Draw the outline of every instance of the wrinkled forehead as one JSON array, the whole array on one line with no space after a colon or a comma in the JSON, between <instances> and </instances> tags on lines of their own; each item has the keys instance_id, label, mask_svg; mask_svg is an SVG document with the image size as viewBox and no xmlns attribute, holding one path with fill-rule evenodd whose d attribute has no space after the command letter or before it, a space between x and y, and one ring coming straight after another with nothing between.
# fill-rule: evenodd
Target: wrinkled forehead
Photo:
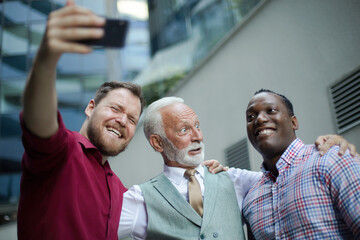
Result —
<instances>
[{"instance_id":1,"label":"wrinkled forehead","mask_svg":"<svg viewBox=\"0 0 360 240\"><path fill-rule=\"evenodd\" d=\"M167 125L168 124L172 124L170 125L181 123L179 122L193 121L198 119L196 114L190 107L185 104L181 103L174 103L172 104L164 107L160 109L160 112L162 116L163 123Z\"/></svg>"}]
</instances>

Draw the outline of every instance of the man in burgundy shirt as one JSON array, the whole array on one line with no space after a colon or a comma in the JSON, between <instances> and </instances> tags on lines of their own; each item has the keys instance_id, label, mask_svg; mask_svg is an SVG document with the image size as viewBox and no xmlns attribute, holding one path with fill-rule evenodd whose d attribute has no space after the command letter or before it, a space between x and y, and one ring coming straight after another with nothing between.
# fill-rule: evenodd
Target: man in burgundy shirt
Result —
<instances>
[{"instance_id":1,"label":"man in burgundy shirt","mask_svg":"<svg viewBox=\"0 0 360 240\"><path fill-rule=\"evenodd\" d=\"M52 12L49 16L46 32L29 76L23 95L23 111L20 117L23 130L23 142L25 150L22 163L23 173L21 183L21 191L18 216L18 239L34 239L67 239L117 239L117 230L121 211L123 194L126 190L119 179L112 171L107 160L109 156L115 156L124 150L134 135L137 124L142 111L143 103L140 87L131 83L109 82L103 84L96 93L95 98L90 101L85 110L86 118L79 132L73 132L66 129L57 108L57 101L55 85L56 65L61 55L66 52L79 53L87 53L91 51L90 47L74 42L83 39L99 38L104 34L100 27L104 25L104 20L86 9L76 6L70 0L65 8Z\"/></svg>"}]
</instances>

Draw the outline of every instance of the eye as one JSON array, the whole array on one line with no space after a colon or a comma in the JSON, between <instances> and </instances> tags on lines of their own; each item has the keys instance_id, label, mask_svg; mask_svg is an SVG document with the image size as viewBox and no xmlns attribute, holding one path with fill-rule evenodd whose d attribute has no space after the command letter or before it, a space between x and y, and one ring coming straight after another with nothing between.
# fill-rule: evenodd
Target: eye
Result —
<instances>
[{"instance_id":1,"label":"eye","mask_svg":"<svg viewBox=\"0 0 360 240\"><path fill-rule=\"evenodd\" d=\"M196 125L195 123L195 128L200 129L200 124L198 122Z\"/></svg>"},{"instance_id":2,"label":"eye","mask_svg":"<svg viewBox=\"0 0 360 240\"><path fill-rule=\"evenodd\" d=\"M134 125L137 125L137 123L134 118L128 118L129 122Z\"/></svg>"},{"instance_id":3,"label":"eye","mask_svg":"<svg viewBox=\"0 0 360 240\"><path fill-rule=\"evenodd\" d=\"M275 108L270 108L269 110L268 108L268 113L276 113L277 111L277 109Z\"/></svg>"},{"instance_id":4,"label":"eye","mask_svg":"<svg viewBox=\"0 0 360 240\"><path fill-rule=\"evenodd\" d=\"M120 111L119 110L117 107L113 106L111 107L110 107L112 111L116 112Z\"/></svg>"},{"instance_id":5,"label":"eye","mask_svg":"<svg viewBox=\"0 0 360 240\"><path fill-rule=\"evenodd\" d=\"M255 115L253 114L248 114L247 117L247 122L251 122L255 117Z\"/></svg>"},{"instance_id":6,"label":"eye","mask_svg":"<svg viewBox=\"0 0 360 240\"><path fill-rule=\"evenodd\" d=\"M186 133L186 128L181 128L180 131L182 133Z\"/></svg>"}]
</instances>

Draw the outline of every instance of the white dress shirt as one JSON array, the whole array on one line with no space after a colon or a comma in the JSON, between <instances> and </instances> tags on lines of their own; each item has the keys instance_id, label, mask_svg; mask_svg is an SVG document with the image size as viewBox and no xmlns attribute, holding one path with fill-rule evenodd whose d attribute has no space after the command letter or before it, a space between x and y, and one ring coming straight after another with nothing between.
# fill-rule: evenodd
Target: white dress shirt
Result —
<instances>
[{"instance_id":1,"label":"white dress shirt","mask_svg":"<svg viewBox=\"0 0 360 240\"><path fill-rule=\"evenodd\" d=\"M134 239L139 240L146 239L147 233L147 216L146 205L139 185L134 185L123 195L123 203L118 232L119 239L130 236ZM261 176L261 172L255 172L239 169L231 168L227 171L234 185L239 206L241 210L243 200L250 187L258 181ZM188 200L188 181L184 176L185 171L186 169L174 167L170 167L164 164L164 169L163 173L180 193L187 202ZM197 171L195 175L201 187L202 195L204 195L204 167L200 165L195 168Z\"/></svg>"}]
</instances>

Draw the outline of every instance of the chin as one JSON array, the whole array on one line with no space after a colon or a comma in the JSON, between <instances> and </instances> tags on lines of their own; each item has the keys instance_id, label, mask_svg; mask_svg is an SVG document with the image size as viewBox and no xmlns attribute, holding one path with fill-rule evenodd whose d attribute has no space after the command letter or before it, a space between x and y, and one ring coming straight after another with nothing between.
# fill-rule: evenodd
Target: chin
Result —
<instances>
[{"instance_id":1,"label":"chin","mask_svg":"<svg viewBox=\"0 0 360 240\"><path fill-rule=\"evenodd\" d=\"M180 163L189 166L193 166L195 167L202 163L204 160L204 155L202 152L201 154L193 155L195 156L191 156L187 155L183 157L181 161L178 162Z\"/></svg>"},{"instance_id":2,"label":"chin","mask_svg":"<svg viewBox=\"0 0 360 240\"><path fill-rule=\"evenodd\" d=\"M127 146L121 146L116 148L114 147L111 148L107 147L109 148L104 147L100 148L98 146L99 151L103 154L101 155L112 157L116 156L125 150Z\"/></svg>"}]
</instances>

